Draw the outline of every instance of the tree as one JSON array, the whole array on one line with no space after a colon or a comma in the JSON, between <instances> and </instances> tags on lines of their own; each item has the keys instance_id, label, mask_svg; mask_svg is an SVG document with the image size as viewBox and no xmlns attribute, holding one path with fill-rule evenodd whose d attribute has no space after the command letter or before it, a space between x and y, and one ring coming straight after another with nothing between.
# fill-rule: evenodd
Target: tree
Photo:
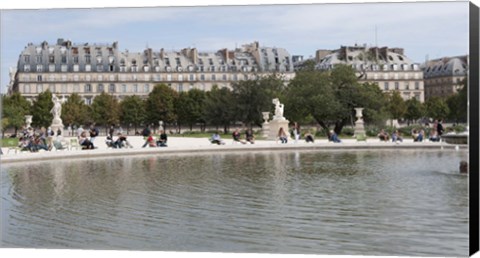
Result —
<instances>
[{"instance_id":1,"label":"tree","mask_svg":"<svg viewBox=\"0 0 480 258\"><path fill-rule=\"evenodd\" d=\"M223 88L219 89L215 84L211 91L207 92L205 102L204 116L207 122L217 127L222 126L224 127L224 133L228 132L230 124L235 120L235 112L236 102L232 92L227 88Z\"/></svg>"},{"instance_id":2,"label":"tree","mask_svg":"<svg viewBox=\"0 0 480 258\"><path fill-rule=\"evenodd\" d=\"M426 113L428 117L435 119L443 119L447 117L450 111L448 106L445 100L439 97L430 97L425 103Z\"/></svg>"},{"instance_id":3,"label":"tree","mask_svg":"<svg viewBox=\"0 0 480 258\"><path fill-rule=\"evenodd\" d=\"M423 104L415 98L411 98L405 102L406 106L406 111L404 116L407 120L408 126L412 120L413 121L423 118L425 111Z\"/></svg>"},{"instance_id":4,"label":"tree","mask_svg":"<svg viewBox=\"0 0 480 258\"><path fill-rule=\"evenodd\" d=\"M17 134L18 129L25 125L25 115L30 115L31 106L30 102L18 92L14 92L11 96L2 96L2 106L3 114L2 119L8 119L8 127L13 127L15 130L15 134ZM4 127L3 130L7 129L7 127Z\"/></svg>"},{"instance_id":5,"label":"tree","mask_svg":"<svg viewBox=\"0 0 480 258\"><path fill-rule=\"evenodd\" d=\"M385 97L375 84L359 84L353 68L343 65L339 65L332 70L327 72L313 71L299 71L287 87L284 99L286 108L285 114L288 119L292 120L300 121L310 116L327 132L333 124L334 130L338 135L345 125L352 122L355 114L354 108L359 107L363 107L367 109L365 118L374 121L378 120L380 116L374 116L373 110L380 110L385 104Z\"/></svg>"},{"instance_id":6,"label":"tree","mask_svg":"<svg viewBox=\"0 0 480 258\"><path fill-rule=\"evenodd\" d=\"M193 89L187 92L181 92L175 104L176 113L177 113L178 122L179 126L182 124L187 124L192 131L193 125L198 122L203 124L205 121L203 117L203 111L205 99L205 92L197 89Z\"/></svg>"},{"instance_id":7,"label":"tree","mask_svg":"<svg viewBox=\"0 0 480 258\"><path fill-rule=\"evenodd\" d=\"M93 122L94 118L90 116L91 112L91 107L86 105L85 103L77 93L73 93L62 105L62 110L61 117L63 124L68 125L82 125Z\"/></svg>"},{"instance_id":8,"label":"tree","mask_svg":"<svg viewBox=\"0 0 480 258\"><path fill-rule=\"evenodd\" d=\"M143 122L144 122L146 117L145 110L145 102L138 96L134 95L132 96L128 96L123 99L120 103L120 120L125 123L129 125L133 123L135 132L137 131L137 127Z\"/></svg>"},{"instance_id":9,"label":"tree","mask_svg":"<svg viewBox=\"0 0 480 258\"><path fill-rule=\"evenodd\" d=\"M266 77L258 77L254 80L248 80L236 82L232 85L234 97L235 97L237 106L237 115L236 119L246 124L250 129L254 123L255 124L261 127L262 119L262 111L267 111L273 108L271 102L274 97L279 97L283 90L283 81L276 75L271 75Z\"/></svg>"},{"instance_id":10,"label":"tree","mask_svg":"<svg viewBox=\"0 0 480 258\"><path fill-rule=\"evenodd\" d=\"M50 111L54 105L52 101L52 94L47 88L47 90L37 95L37 99L33 102L33 104L31 112L33 117L32 122L33 127L47 127L51 125L53 118L53 116Z\"/></svg>"},{"instance_id":11,"label":"tree","mask_svg":"<svg viewBox=\"0 0 480 258\"><path fill-rule=\"evenodd\" d=\"M148 96L146 100L146 110L148 113L146 118L146 122L150 124L156 124L160 121L164 121L166 125L170 123L174 123L177 119L175 108L175 102L178 97L178 93L174 90L164 84L155 85L155 86Z\"/></svg>"},{"instance_id":12,"label":"tree","mask_svg":"<svg viewBox=\"0 0 480 258\"><path fill-rule=\"evenodd\" d=\"M398 91L393 91L391 95L389 97L388 109L392 119L402 119L405 114L407 110L407 107L405 102Z\"/></svg>"},{"instance_id":13,"label":"tree","mask_svg":"<svg viewBox=\"0 0 480 258\"><path fill-rule=\"evenodd\" d=\"M95 97L91 106L92 113L95 123L99 125L103 125L108 129L108 125L117 124L119 123L119 118L120 112L118 100L115 96L102 92L101 94Z\"/></svg>"},{"instance_id":14,"label":"tree","mask_svg":"<svg viewBox=\"0 0 480 258\"><path fill-rule=\"evenodd\" d=\"M448 117L450 119L458 123L459 122L465 122L467 121L468 113L468 95L467 80L466 78L462 81L463 87L458 92L450 96L446 99L446 102L448 106L450 111Z\"/></svg>"}]
</instances>

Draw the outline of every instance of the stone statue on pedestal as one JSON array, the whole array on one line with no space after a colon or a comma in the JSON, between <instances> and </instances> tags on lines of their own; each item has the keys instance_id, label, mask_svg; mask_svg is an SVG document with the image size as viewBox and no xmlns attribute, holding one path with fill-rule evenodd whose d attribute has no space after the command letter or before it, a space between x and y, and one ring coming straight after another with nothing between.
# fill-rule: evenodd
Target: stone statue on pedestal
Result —
<instances>
[{"instance_id":1,"label":"stone statue on pedestal","mask_svg":"<svg viewBox=\"0 0 480 258\"><path fill-rule=\"evenodd\" d=\"M54 132L58 132L60 129L60 132L63 136L63 127L64 129L63 123L61 117L60 119L62 108L62 104L64 100L65 99L62 100L57 97L56 94L52 94L52 101L54 104L54 105L50 112L51 113L53 114L53 119L52 123L51 128Z\"/></svg>"}]
</instances>

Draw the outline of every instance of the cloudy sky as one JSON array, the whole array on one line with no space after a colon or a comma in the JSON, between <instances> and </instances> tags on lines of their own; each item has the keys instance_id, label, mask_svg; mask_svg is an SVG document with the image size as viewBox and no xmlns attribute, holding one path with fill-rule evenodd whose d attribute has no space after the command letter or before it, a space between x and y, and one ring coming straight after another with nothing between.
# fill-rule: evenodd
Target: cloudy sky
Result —
<instances>
[{"instance_id":1,"label":"cloudy sky","mask_svg":"<svg viewBox=\"0 0 480 258\"><path fill-rule=\"evenodd\" d=\"M29 10L24 7L5 7L1 3L0 8L11 8L2 10L0 19L1 27L1 81L2 93L8 82L8 68L16 65L19 54L28 43L38 44L45 40L53 45L58 38L70 39L73 43L111 43L118 40L120 51L140 52L148 46L154 49L179 50L186 47L195 47L201 51L213 51L223 48L231 49L258 40L262 46L273 46L285 48L293 55L314 56L316 49L335 49L343 45L362 44L404 48L407 56L416 62L424 62L427 57L431 59L444 56L463 55L468 53L468 1L436 2L427 1L394 3L393 2L373 3L354 1L350 4L326 3L328 1L307 1L312 4L294 5L284 1L265 1L260 3L280 3L280 5L253 5L239 6L246 1L230 1L228 6L204 6L219 3L212 1L189 2L190 6L172 7L147 7L87 8L97 6L94 2L75 9L62 9L63 5L54 4L46 5L47 9L39 9L33 2ZM163 5L178 5L181 1L164 1ZM140 2L135 6L150 6ZM191 8L192 2L199 5ZM114 4L104 6L120 6Z\"/></svg>"}]
</instances>

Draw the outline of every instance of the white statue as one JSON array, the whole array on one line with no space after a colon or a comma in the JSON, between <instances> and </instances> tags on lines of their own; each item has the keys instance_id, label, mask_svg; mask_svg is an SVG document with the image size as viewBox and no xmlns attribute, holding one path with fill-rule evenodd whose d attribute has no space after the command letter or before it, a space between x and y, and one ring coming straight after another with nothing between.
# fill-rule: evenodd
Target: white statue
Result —
<instances>
[{"instance_id":1,"label":"white statue","mask_svg":"<svg viewBox=\"0 0 480 258\"><path fill-rule=\"evenodd\" d=\"M62 101L54 94L52 94L52 100L54 104L53 108L51 109L50 113L52 113L54 117L54 120L60 118L62 106Z\"/></svg>"},{"instance_id":2,"label":"white statue","mask_svg":"<svg viewBox=\"0 0 480 258\"><path fill-rule=\"evenodd\" d=\"M277 119L284 119L283 115L284 111L284 105L280 103L279 99L277 98L276 98L272 100L272 102L275 106L275 113L274 118Z\"/></svg>"}]
</instances>

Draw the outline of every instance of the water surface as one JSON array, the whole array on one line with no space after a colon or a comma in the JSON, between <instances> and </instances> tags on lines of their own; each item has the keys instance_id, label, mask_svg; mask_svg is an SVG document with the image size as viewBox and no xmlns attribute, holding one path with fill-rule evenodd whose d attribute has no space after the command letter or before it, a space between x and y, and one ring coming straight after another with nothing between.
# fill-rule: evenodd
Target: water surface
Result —
<instances>
[{"instance_id":1,"label":"water surface","mask_svg":"<svg viewBox=\"0 0 480 258\"><path fill-rule=\"evenodd\" d=\"M1 246L5 247L185 251L336 254L359 255L468 256L468 176L457 174L459 161L467 158L466 152L418 150L330 151L287 151L191 155L158 155L146 157L103 158L98 160L86 159L1 165Z\"/></svg>"}]
</instances>

